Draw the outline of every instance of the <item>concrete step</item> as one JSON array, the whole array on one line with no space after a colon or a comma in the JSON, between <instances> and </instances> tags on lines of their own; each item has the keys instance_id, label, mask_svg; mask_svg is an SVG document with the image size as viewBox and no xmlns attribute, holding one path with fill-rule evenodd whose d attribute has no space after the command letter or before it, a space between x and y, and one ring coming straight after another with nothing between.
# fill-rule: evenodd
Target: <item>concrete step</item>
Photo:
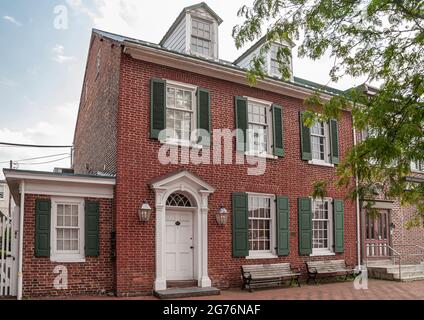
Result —
<instances>
[{"instance_id":1,"label":"concrete step","mask_svg":"<svg viewBox=\"0 0 424 320\"><path fill-rule=\"evenodd\" d=\"M405 281L409 281L424 280L424 270L422 265L401 265L401 277L399 277L399 266L389 265L391 266L378 266L368 267L368 274L370 278L399 281L400 280Z\"/></svg>"},{"instance_id":2,"label":"concrete step","mask_svg":"<svg viewBox=\"0 0 424 320\"><path fill-rule=\"evenodd\" d=\"M411 275L407 276L403 274L402 275L401 281L403 282L416 281L422 281L424 280L424 276L423 274L419 275ZM399 275L395 275L393 280L400 281L400 280L398 276Z\"/></svg>"},{"instance_id":3,"label":"concrete step","mask_svg":"<svg viewBox=\"0 0 424 320\"><path fill-rule=\"evenodd\" d=\"M154 295L160 299L175 299L193 297L220 295L220 290L216 288L212 287L203 288L197 287L192 287L188 288L173 288L165 290L154 291Z\"/></svg>"},{"instance_id":4,"label":"concrete step","mask_svg":"<svg viewBox=\"0 0 424 320\"><path fill-rule=\"evenodd\" d=\"M392 265L394 264L392 260L388 259L383 259L381 260L369 260L367 263L368 266L381 266Z\"/></svg>"},{"instance_id":5,"label":"concrete step","mask_svg":"<svg viewBox=\"0 0 424 320\"><path fill-rule=\"evenodd\" d=\"M198 281L196 280L186 280L182 281L167 281L167 287L168 289L175 288L185 288L196 287L198 283Z\"/></svg>"}]
</instances>

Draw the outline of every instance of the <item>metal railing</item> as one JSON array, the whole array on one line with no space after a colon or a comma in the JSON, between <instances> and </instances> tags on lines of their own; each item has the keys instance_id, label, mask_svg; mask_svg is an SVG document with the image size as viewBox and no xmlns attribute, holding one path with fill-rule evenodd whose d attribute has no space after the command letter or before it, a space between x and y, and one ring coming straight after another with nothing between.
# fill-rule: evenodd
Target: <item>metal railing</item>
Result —
<instances>
[{"instance_id":1,"label":"metal railing","mask_svg":"<svg viewBox=\"0 0 424 320\"><path fill-rule=\"evenodd\" d=\"M406 260L403 260L408 257L421 257L421 262L424 262L424 247L417 245L395 245L391 246L387 244L373 244L366 248L367 252L366 265L368 268L368 262L374 260L385 258L392 260L397 260L398 264L399 276L399 280L402 281L402 262ZM406 254L394 249L393 247L401 248L415 248L422 252L420 253L410 253ZM368 250L372 248L374 253L377 247L377 252L381 253L381 252L389 250L391 254L378 255L370 256L368 254Z\"/></svg>"}]
</instances>

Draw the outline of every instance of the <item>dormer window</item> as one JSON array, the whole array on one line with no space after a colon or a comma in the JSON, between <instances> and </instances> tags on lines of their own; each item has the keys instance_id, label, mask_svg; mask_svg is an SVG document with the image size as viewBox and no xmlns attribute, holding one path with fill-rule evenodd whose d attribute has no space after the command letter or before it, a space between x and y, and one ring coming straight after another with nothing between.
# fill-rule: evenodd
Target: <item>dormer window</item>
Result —
<instances>
[{"instance_id":1,"label":"dormer window","mask_svg":"<svg viewBox=\"0 0 424 320\"><path fill-rule=\"evenodd\" d=\"M279 47L275 45L273 45L271 46L270 55L270 75L278 77L281 77L281 73L279 69L279 64L277 56Z\"/></svg>"},{"instance_id":2,"label":"dormer window","mask_svg":"<svg viewBox=\"0 0 424 320\"><path fill-rule=\"evenodd\" d=\"M159 44L167 49L182 53L209 59L218 59L218 38L219 26L223 21L206 3L202 2L201 3L184 8L164 37Z\"/></svg>"},{"instance_id":3,"label":"dormer window","mask_svg":"<svg viewBox=\"0 0 424 320\"><path fill-rule=\"evenodd\" d=\"M209 57L213 57L213 49L212 42L213 38L212 36L213 24L209 22L203 21L199 19L193 18L192 21L192 25L191 48L191 54L197 54Z\"/></svg>"}]
</instances>

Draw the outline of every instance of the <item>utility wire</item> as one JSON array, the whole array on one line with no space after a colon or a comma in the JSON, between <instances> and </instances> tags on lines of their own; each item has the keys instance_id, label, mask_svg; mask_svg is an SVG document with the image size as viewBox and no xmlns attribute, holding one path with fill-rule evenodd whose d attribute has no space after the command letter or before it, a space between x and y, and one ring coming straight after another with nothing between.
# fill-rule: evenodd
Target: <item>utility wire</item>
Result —
<instances>
[{"instance_id":1,"label":"utility wire","mask_svg":"<svg viewBox=\"0 0 424 320\"><path fill-rule=\"evenodd\" d=\"M21 165L39 165L52 163L60 161L67 159L68 159L71 157L69 156L66 157L46 162L36 163L19 163L19 162L16 164Z\"/></svg>"},{"instance_id":2,"label":"utility wire","mask_svg":"<svg viewBox=\"0 0 424 320\"><path fill-rule=\"evenodd\" d=\"M11 160L14 162L29 161L33 160L37 160L41 159L50 158L58 156L68 155L68 153L60 153L62 154L58 154L52 155L39 157L26 159L15 160ZM8 163L11 161L2 161L0 164L3 164Z\"/></svg>"},{"instance_id":3,"label":"utility wire","mask_svg":"<svg viewBox=\"0 0 424 320\"><path fill-rule=\"evenodd\" d=\"M17 147L22 147L39 148L73 148L73 146L64 146L46 145L40 145L26 144L22 144L10 143L0 142L0 145L6 146Z\"/></svg>"}]
</instances>

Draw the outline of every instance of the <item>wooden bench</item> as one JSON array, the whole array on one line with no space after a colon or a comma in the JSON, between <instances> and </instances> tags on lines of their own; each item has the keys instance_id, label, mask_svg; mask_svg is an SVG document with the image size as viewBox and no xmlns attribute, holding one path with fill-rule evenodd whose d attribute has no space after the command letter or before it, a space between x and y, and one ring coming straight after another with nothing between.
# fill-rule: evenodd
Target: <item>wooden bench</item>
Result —
<instances>
[{"instance_id":1,"label":"wooden bench","mask_svg":"<svg viewBox=\"0 0 424 320\"><path fill-rule=\"evenodd\" d=\"M314 261L306 262L306 265L308 276L307 284L312 280L316 283L317 276L321 275L332 276L341 275L341 274L345 275L345 280L347 280L348 276L353 276L354 272L354 268L346 264L345 260L329 260L325 261Z\"/></svg>"},{"instance_id":2,"label":"wooden bench","mask_svg":"<svg viewBox=\"0 0 424 320\"><path fill-rule=\"evenodd\" d=\"M281 285L283 280L287 279L291 279L290 286L295 281L300 288L299 278L301 274L300 269L292 270L289 263L282 263L280 264L274 264L252 265L243 265L241 268L242 277L243 281L243 290L248 288L251 293L253 288L265 287L274 285L277 286Z\"/></svg>"}]
</instances>

